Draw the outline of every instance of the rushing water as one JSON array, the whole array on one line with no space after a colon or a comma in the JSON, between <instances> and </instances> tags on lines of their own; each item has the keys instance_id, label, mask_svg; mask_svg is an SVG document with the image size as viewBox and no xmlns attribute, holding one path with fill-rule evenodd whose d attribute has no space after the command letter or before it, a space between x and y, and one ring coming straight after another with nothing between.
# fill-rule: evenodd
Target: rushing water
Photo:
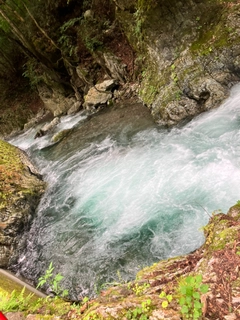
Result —
<instances>
[{"instance_id":1,"label":"rushing water","mask_svg":"<svg viewBox=\"0 0 240 320\"><path fill-rule=\"evenodd\" d=\"M220 209L224 212L240 198L240 86L235 86L229 99L220 107L209 112L202 114L181 128L167 130L147 125L138 131L133 127L127 129L123 126L118 133L106 135L88 143L81 143L81 138L76 136L77 132L65 142L46 148L51 137L47 136L34 140L35 130L31 130L11 141L32 155L40 168L48 184L48 188L39 206L37 214L30 231L26 250L19 259L19 271L29 278L35 279L44 273L51 260L58 272L64 275L64 286L71 288L71 295L76 298L80 295L89 295L104 282L118 281L118 274L124 279L129 279L135 276L137 270L161 259L193 251L203 243L204 237L201 228L208 222L209 216L215 209ZM84 117L80 115L64 118L58 129L85 126Z\"/></svg>"}]
</instances>

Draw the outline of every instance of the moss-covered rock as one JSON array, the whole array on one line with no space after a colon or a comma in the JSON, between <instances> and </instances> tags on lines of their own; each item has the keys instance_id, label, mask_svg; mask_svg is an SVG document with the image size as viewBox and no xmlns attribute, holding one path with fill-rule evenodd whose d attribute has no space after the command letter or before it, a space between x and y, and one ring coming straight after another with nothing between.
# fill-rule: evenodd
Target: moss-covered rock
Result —
<instances>
[{"instance_id":1,"label":"moss-covered rock","mask_svg":"<svg viewBox=\"0 0 240 320\"><path fill-rule=\"evenodd\" d=\"M21 234L28 226L34 213L36 207L44 190L45 184L41 179L40 175L37 171L24 152L17 148L2 140L0 140L0 221L0 267L7 267L11 258L15 257L18 240Z\"/></svg>"},{"instance_id":2,"label":"moss-covered rock","mask_svg":"<svg viewBox=\"0 0 240 320\"><path fill-rule=\"evenodd\" d=\"M240 46L239 29L239 19L240 5L238 1L224 1L218 0L210 1L206 0L202 1L154 1L150 0L136 1L130 1L128 6L124 1L118 0L119 7L116 14L137 54L137 60L142 60L142 70L140 95L145 104L149 107L155 120L161 124L168 125L174 125L182 120L193 116L217 106L227 97L229 89L239 78L239 50Z\"/></svg>"}]
</instances>

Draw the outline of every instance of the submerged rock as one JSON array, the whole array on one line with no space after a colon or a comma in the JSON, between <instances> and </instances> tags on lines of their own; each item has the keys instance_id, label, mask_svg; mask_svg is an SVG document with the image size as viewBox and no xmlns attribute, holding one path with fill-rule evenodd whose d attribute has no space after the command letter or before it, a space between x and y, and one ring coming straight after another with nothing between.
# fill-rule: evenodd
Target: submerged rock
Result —
<instances>
[{"instance_id":1,"label":"submerged rock","mask_svg":"<svg viewBox=\"0 0 240 320\"><path fill-rule=\"evenodd\" d=\"M63 130L59 132L58 132L52 137L51 142L57 143L58 142L59 142L70 134L73 130L74 129L67 129Z\"/></svg>"},{"instance_id":2,"label":"submerged rock","mask_svg":"<svg viewBox=\"0 0 240 320\"><path fill-rule=\"evenodd\" d=\"M0 156L0 267L8 267L10 260L16 258L19 241L23 232L27 229L37 206L45 188L45 184L42 180L40 175L25 153L19 149L0 139L0 147L1 151Z\"/></svg>"}]
</instances>

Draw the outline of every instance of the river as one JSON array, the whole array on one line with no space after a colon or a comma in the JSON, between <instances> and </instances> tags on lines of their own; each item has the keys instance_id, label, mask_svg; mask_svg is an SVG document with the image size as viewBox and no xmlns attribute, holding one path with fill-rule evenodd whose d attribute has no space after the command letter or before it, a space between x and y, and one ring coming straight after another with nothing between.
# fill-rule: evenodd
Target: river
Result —
<instances>
[{"instance_id":1,"label":"river","mask_svg":"<svg viewBox=\"0 0 240 320\"><path fill-rule=\"evenodd\" d=\"M184 125L170 129L162 128L153 123L146 111L139 112L139 106L116 109L112 113L104 112L88 120L83 113L64 117L54 132L73 127L73 133L57 145L50 143L53 133L37 139L33 139L38 128L33 128L9 141L25 150L36 163L48 184L47 190L41 201L27 238L26 246L19 259L17 267L19 274L35 281L41 276L52 262L55 270L64 276L62 286L69 289L72 299L93 295L100 290L103 284L128 280L134 278L138 270L159 260L174 256L188 253L198 248L205 241L202 228L208 221L212 213L221 210L226 213L228 209L240 199L240 86L236 85L231 91L230 97L218 108L202 114Z\"/></svg>"}]
</instances>

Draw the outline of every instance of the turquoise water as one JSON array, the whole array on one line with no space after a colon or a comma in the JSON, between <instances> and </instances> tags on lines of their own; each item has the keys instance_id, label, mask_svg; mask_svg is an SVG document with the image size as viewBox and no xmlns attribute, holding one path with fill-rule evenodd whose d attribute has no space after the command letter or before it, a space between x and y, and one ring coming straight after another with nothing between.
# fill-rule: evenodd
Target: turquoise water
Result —
<instances>
[{"instance_id":1,"label":"turquoise water","mask_svg":"<svg viewBox=\"0 0 240 320\"><path fill-rule=\"evenodd\" d=\"M84 145L76 134L69 140L67 145L45 147L49 145L50 135L34 140L35 131L31 130L11 141L27 151L35 160L49 186L42 200L28 237L27 247L19 259L18 269L22 275L35 280L44 273L51 260L57 271L65 276L64 286L70 288L72 298L94 294L103 283L117 281L120 273L122 279L127 280L133 278L138 270L159 260L193 251L203 243L204 237L201 229L207 222L212 212L220 208L225 213L240 197L240 86L235 86L231 95L221 107L200 115L181 128L175 128L168 130L149 125L138 132L133 128L116 133L108 135ZM73 118L67 117L61 124L60 130L74 125L83 126L84 117L79 115Z\"/></svg>"}]
</instances>

